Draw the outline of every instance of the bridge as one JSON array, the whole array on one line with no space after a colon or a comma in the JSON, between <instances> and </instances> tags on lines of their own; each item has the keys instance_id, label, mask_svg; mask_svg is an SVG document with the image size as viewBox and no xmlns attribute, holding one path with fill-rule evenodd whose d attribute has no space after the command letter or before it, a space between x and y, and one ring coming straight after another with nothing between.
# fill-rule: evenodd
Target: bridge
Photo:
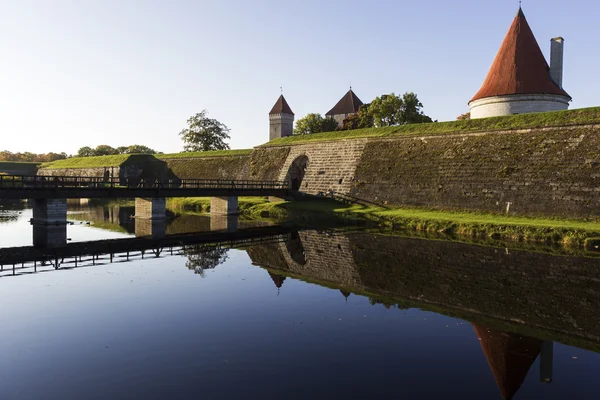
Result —
<instances>
[{"instance_id":1,"label":"bridge","mask_svg":"<svg viewBox=\"0 0 600 400\"><path fill-rule=\"evenodd\" d=\"M201 232L169 235L159 239L147 237L140 237L80 242L57 248L43 248L32 246L25 246L6 248L0 248L0 277L24 275L54 270L88 267L120 262L125 262L147 258L158 258L168 256L177 256L193 254L217 248L237 248L251 245L284 242L289 240L289 235L296 230L290 227L280 226L265 226L267 227L247 228L234 232Z\"/></svg>"},{"instance_id":2,"label":"bridge","mask_svg":"<svg viewBox=\"0 0 600 400\"><path fill-rule=\"evenodd\" d=\"M141 179L105 177L65 176L0 176L0 199L30 199L34 200L32 224L55 225L66 224L66 198L135 198L135 218L164 219L166 215L166 197L211 197L211 214L233 215L238 213L238 196L271 196L281 198L289 197L292 192L287 181L234 180L180 179Z\"/></svg>"}]
</instances>

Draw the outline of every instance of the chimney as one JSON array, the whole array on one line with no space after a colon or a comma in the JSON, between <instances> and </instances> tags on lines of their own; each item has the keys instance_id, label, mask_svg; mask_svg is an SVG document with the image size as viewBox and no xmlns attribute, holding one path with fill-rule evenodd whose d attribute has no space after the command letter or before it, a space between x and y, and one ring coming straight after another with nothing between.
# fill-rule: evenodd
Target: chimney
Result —
<instances>
[{"instance_id":1,"label":"chimney","mask_svg":"<svg viewBox=\"0 0 600 400\"><path fill-rule=\"evenodd\" d=\"M551 77L556 84L562 89L563 65L563 57L564 39L561 37L551 38L550 70Z\"/></svg>"}]
</instances>

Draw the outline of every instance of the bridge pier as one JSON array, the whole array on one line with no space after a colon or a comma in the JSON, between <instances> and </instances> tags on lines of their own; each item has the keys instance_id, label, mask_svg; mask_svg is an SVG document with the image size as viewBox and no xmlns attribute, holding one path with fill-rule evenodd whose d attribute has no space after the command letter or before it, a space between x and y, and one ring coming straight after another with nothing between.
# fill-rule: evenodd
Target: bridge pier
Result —
<instances>
[{"instance_id":1,"label":"bridge pier","mask_svg":"<svg viewBox=\"0 0 600 400\"><path fill-rule=\"evenodd\" d=\"M67 203L66 199L35 199L33 202L33 218L30 220L33 227L33 246L38 247L46 248L53 247L59 247L66 246L67 242L66 232L67 220Z\"/></svg>"},{"instance_id":2,"label":"bridge pier","mask_svg":"<svg viewBox=\"0 0 600 400\"><path fill-rule=\"evenodd\" d=\"M226 215L212 214L210 217L210 231L217 231L236 232L238 229L238 215Z\"/></svg>"},{"instance_id":3,"label":"bridge pier","mask_svg":"<svg viewBox=\"0 0 600 400\"><path fill-rule=\"evenodd\" d=\"M541 345L540 358L540 381L544 383L551 383L553 378L553 341L543 341Z\"/></svg>"},{"instance_id":4,"label":"bridge pier","mask_svg":"<svg viewBox=\"0 0 600 400\"><path fill-rule=\"evenodd\" d=\"M238 196L227 196L225 197L211 197L211 209L210 213L218 215L236 215L239 213L238 204Z\"/></svg>"},{"instance_id":5,"label":"bridge pier","mask_svg":"<svg viewBox=\"0 0 600 400\"><path fill-rule=\"evenodd\" d=\"M160 239L166 237L166 230L167 222L164 218L162 219L135 218L135 237L149 237L153 239Z\"/></svg>"},{"instance_id":6,"label":"bridge pier","mask_svg":"<svg viewBox=\"0 0 600 400\"><path fill-rule=\"evenodd\" d=\"M31 224L46 225L54 225L59 224L66 225L67 221L67 203L66 199L35 199L33 203L33 217L31 220Z\"/></svg>"},{"instance_id":7,"label":"bridge pier","mask_svg":"<svg viewBox=\"0 0 600 400\"><path fill-rule=\"evenodd\" d=\"M33 246L40 248L50 248L63 247L67 245L67 228L66 224L50 225L33 224Z\"/></svg>"},{"instance_id":8,"label":"bridge pier","mask_svg":"<svg viewBox=\"0 0 600 400\"><path fill-rule=\"evenodd\" d=\"M150 219L166 219L166 198L141 198L137 197L139 198L135 198L135 218Z\"/></svg>"}]
</instances>

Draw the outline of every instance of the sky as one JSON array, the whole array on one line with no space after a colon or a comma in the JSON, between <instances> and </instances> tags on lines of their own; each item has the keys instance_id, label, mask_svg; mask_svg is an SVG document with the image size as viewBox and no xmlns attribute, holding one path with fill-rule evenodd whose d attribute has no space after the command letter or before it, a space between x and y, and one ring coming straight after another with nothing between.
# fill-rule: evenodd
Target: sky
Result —
<instances>
[{"instance_id":1,"label":"sky","mask_svg":"<svg viewBox=\"0 0 600 400\"><path fill-rule=\"evenodd\" d=\"M268 141L268 113L280 94L280 86L297 119L311 112L326 114L351 86L364 103L382 94L415 92L424 105L424 113L440 121L452 120L468 110L467 103L479 88L518 9L517 0L359 0L279 0L149 1L119 0L0 0L0 133L3 142L0 150L41 153L62 151L73 155L82 146L142 144L166 153L183 150L179 132L186 127L186 120L203 109L230 128L231 148L250 148ZM564 88L573 98L570 108L600 106L600 54L598 50L600 2L589 0L523 0L522 8L544 54L549 59L550 37L565 37Z\"/></svg>"}]
</instances>

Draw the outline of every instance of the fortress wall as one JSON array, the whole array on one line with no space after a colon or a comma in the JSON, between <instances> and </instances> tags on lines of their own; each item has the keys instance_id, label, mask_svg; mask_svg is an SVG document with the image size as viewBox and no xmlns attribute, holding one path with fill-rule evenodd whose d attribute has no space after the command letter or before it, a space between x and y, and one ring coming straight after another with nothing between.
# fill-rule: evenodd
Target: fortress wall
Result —
<instances>
[{"instance_id":1,"label":"fortress wall","mask_svg":"<svg viewBox=\"0 0 600 400\"><path fill-rule=\"evenodd\" d=\"M300 190L310 194L332 190L349 194L368 201L401 206L415 206L444 209L486 211L515 214L572 217L596 217L600 215L600 125L582 126L423 136L401 136L390 138L348 139L258 148L253 153L251 163L260 163L260 170L268 170L269 174L253 173L256 180L268 175L270 179L284 180L294 160L303 155L310 161Z\"/></svg>"},{"instance_id":2,"label":"fortress wall","mask_svg":"<svg viewBox=\"0 0 600 400\"><path fill-rule=\"evenodd\" d=\"M383 295L403 297L447 307L579 336L600 341L600 316L596 310L600 301L600 259L580 256L559 256L548 254L495 248L461 243L365 234L350 237L353 259L347 261L356 264L365 290Z\"/></svg>"},{"instance_id":3,"label":"fortress wall","mask_svg":"<svg viewBox=\"0 0 600 400\"><path fill-rule=\"evenodd\" d=\"M116 177L120 176L120 166L114 167L103 167L81 168L57 168L53 169L49 168L41 168L37 170L37 175L42 176L68 176L91 177L97 177L101 178L105 176L105 171L109 171L110 174L114 172L114 176Z\"/></svg>"},{"instance_id":4,"label":"fortress wall","mask_svg":"<svg viewBox=\"0 0 600 400\"><path fill-rule=\"evenodd\" d=\"M36 172L40 163L18 162L0 162L0 173L8 175L36 175Z\"/></svg>"},{"instance_id":5,"label":"fortress wall","mask_svg":"<svg viewBox=\"0 0 600 400\"><path fill-rule=\"evenodd\" d=\"M449 209L507 212L512 214L549 215L568 217L600 216L600 125L586 127L560 128L469 134L444 135L371 140L365 146L356 170L356 177L351 193L360 198L381 203Z\"/></svg>"},{"instance_id":6,"label":"fortress wall","mask_svg":"<svg viewBox=\"0 0 600 400\"><path fill-rule=\"evenodd\" d=\"M352 140L343 140L328 142L321 142L313 144L303 144L288 146L258 148L253 155L254 160L276 152L282 153L285 149L287 153L284 161L279 166L277 176L273 172L274 179L282 181L286 179L290 167L297 158L304 156L308 157L308 166L300 190L305 193L314 194L331 190L344 193L348 193L352 189L355 170L367 140L362 138Z\"/></svg>"},{"instance_id":7,"label":"fortress wall","mask_svg":"<svg viewBox=\"0 0 600 400\"><path fill-rule=\"evenodd\" d=\"M299 235L302 248L298 249L298 242L292 239L286 243L268 244L249 247L247 251L254 265L281 270L324 282L328 282L345 287L360 287L360 277L354 262L349 238L344 235L313 231L301 231ZM304 257L299 256L303 251Z\"/></svg>"},{"instance_id":8,"label":"fortress wall","mask_svg":"<svg viewBox=\"0 0 600 400\"><path fill-rule=\"evenodd\" d=\"M284 243L249 247L248 251L253 264L290 272L310 280L331 284L360 292L366 292L398 300L409 299L418 303L436 306L459 315L478 315L600 341L600 315L597 310L600 299L600 259L580 256L566 256L490 247L463 243L369 234L343 235L330 236L312 231L300 232L307 262L303 265L293 261Z\"/></svg>"},{"instance_id":9,"label":"fortress wall","mask_svg":"<svg viewBox=\"0 0 600 400\"><path fill-rule=\"evenodd\" d=\"M250 155L237 155L233 156L221 156L180 158L164 159L170 172L180 179L224 179L241 180L250 179Z\"/></svg>"}]
</instances>

